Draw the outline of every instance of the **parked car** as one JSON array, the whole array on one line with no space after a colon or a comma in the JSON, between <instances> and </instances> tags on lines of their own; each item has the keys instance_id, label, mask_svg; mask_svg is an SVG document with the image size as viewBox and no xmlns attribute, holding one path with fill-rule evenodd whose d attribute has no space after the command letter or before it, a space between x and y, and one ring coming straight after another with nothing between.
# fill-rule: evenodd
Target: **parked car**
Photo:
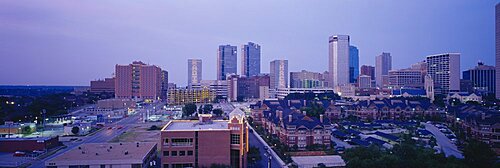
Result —
<instances>
[{"instance_id":1,"label":"parked car","mask_svg":"<svg viewBox=\"0 0 500 168\"><path fill-rule=\"evenodd\" d=\"M26 153L25 152L17 151L12 155L15 157L22 157L26 155Z\"/></svg>"}]
</instances>

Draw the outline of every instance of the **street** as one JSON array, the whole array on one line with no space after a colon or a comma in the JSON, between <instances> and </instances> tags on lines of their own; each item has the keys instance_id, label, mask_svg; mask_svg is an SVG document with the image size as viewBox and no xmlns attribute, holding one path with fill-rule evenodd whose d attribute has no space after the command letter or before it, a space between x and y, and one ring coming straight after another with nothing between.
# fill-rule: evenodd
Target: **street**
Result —
<instances>
[{"instance_id":1,"label":"street","mask_svg":"<svg viewBox=\"0 0 500 168\"><path fill-rule=\"evenodd\" d=\"M261 159L258 163L257 161L257 165L253 165L253 166L249 164L249 167L262 168L264 168L268 166L268 157L264 155L266 152L265 148L264 147L265 145L261 143L253 133L250 133L249 136L249 142L250 146L254 147L258 147L262 160ZM273 157L271 161L271 167L274 168L278 168L282 167L274 157Z\"/></svg>"},{"instance_id":2,"label":"street","mask_svg":"<svg viewBox=\"0 0 500 168\"><path fill-rule=\"evenodd\" d=\"M438 146L441 148L444 153L446 157L453 156L460 159L463 159L464 157L462 154L462 152L458 150L456 145L451 142L450 139L445 136L438 128L431 124L425 123L424 123L426 130L430 131L435 137L437 141Z\"/></svg>"}]
</instances>

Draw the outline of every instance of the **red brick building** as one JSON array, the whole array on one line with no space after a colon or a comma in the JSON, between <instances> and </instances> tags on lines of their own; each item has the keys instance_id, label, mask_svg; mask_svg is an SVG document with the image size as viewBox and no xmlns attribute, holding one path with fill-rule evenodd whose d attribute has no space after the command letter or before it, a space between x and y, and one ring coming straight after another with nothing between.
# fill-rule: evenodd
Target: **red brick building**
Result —
<instances>
[{"instance_id":1,"label":"red brick building","mask_svg":"<svg viewBox=\"0 0 500 168\"><path fill-rule=\"evenodd\" d=\"M59 142L58 137L44 137L40 138L1 138L0 141L0 152L11 152L22 151L26 151L30 152L36 150L42 151L55 147L59 145Z\"/></svg>"},{"instance_id":2,"label":"red brick building","mask_svg":"<svg viewBox=\"0 0 500 168\"><path fill-rule=\"evenodd\" d=\"M204 114L199 116L199 120L174 120L169 122L161 131L161 145L162 168L191 167L209 167L214 164L225 165L232 167L238 167L243 168L247 166L246 156L248 151L248 127L246 123L245 114L237 108L230 115L229 120L211 120L211 115Z\"/></svg>"}]
</instances>

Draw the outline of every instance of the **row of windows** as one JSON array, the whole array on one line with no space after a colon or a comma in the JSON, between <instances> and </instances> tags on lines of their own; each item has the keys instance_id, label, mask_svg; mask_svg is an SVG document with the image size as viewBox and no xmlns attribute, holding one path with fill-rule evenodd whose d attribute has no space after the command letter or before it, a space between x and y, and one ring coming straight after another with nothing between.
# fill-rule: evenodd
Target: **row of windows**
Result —
<instances>
[{"instance_id":1,"label":"row of windows","mask_svg":"<svg viewBox=\"0 0 500 168\"><path fill-rule=\"evenodd\" d=\"M171 145L174 146L192 146L193 144L192 145L193 141L193 138L172 138L171 141ZM167 138L165 139L164 140L164 145L168 145L169 143L169 139Z\"/></svg>"},{"instance_id":2,"label":"row of windows","mask_svg":"<svg viewBox=\"0 0 500 168\"><path fill-rule=\"evenodd\" d=\"M189 150L190 151L163 151L163 155L164 157L171 156L175 157L176 156L191 156L193 155L193 151Z\"/></svg>"}]
</instances>

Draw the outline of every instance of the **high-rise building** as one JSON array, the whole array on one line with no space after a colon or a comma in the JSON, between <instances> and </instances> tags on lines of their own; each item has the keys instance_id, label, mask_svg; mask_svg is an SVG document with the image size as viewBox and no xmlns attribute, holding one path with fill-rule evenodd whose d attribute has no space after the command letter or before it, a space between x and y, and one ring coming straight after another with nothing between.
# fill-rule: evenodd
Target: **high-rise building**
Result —
<instances>
[{"instance_id":1,"label":"high-rise building","mask_svg":"<svg viewBox=\"0 0 500 168\"><path fill-rule=\"evenodd\" d=\"M271 89L282 88L287 88L288 82L288 60L274 60L270 62L270 87Z\"/></svg>"},{"instance_id":2,"label":"high-rise building","mask_svg":"<svg viewBox=\"0 0 500 168\"><path fill-rule=\"evenodd\" d=\"M160 96L162 100L167 100L168 98L168 71L164 70L162 70L161 79L162 79L161 86L161 96Z\"/></svg>"},{"instance_id":3,"label":"high-rise building","mask_svg":"<svg viewBox=\"0 0 500 168\"><path fill-rule=\"evenodd\" d=\"M495 73L495 67L491 66L485 65L481 62L479 62L477 66L474 68L464 71L463 72L463 79L471 81L473 89L476 92L491 94L495 94L496 89L495 88L496 83L495 78L496 74Z\"/></svg>"},{"instance_id":4,"label":"high-rise building","mask_svg":"<svg viewBox=\"0 0 500 168\"><path fill-rule=\"evenodd\" d=\"M349 46L349 82L352 83L356 83L359 75L359 51L357 47L355 46Z\"/></svg>"},{"instance_id":5,"label":"high-rise building","mask_svg":"<svg viewBox=\"0 0 500 168\"><path fill-rule=\"evenodd\" d=\"M227 88L228 96L228 101L243 101L249 99L257 99L262 100L270 97L269 92L270 79L269 75L261 75L248 77L244 76L234 75L235 74L228 76L227 80L228 82Z\"/></svg>"},{"instance_id":6,"label":"high-rise building","mask_svg":"<svg viewBox=\"0 0 500 168\"><path fill-rule=\"evenodd\" d=\"M159 99L161 93L162 71L158 66L145 64L139 61L135 61L131 64L127 65L116 65L115 68L116 81L115 82L115 98L128 98L150 100L155 100Z\"/></svg>"},{"instance_id":7,"label":"high-rise building","mask_svg":"<svg viewBox=\"0 0 500 168\"><path fill-rule=\"evenodd\" d=\"M441 94L445 95L452 91L460 91L460 53L442 53L444 54L439 54L427 56L427 73L433 78L435 94Z\"/></svg>"},{"instance_id":8,"label":"high-rise building","mask_svg":"<svg viewBox=\"0 0 500 168\"><path fill-rule=\"evenodd\" d=\"M250 42L248 42L248 44L242 46L241 63L241 75L244 75L248 77L259 75L261 66L260 67L261 53L261 46L257 44Z\"/></svg>"},{"instance_id":9,"label":"high-rise building","mask_svg":"<svg viewBox=\"0 0 500 168\"><path fill-rule=\"evenodd\" d=\"M422 71L418 69L407 68L407 69L394 70L390 70L388 76L388 86L394 89L407 88L423 88L424 84L422 76Z\"/></svg>"},{"instance_id":10,"label":"high-rise building","mask_svg":"<svg viewBox=\"0 0 500 168\"><path fill-rule=\"evenodd\" d=\"M199 83L202 79L202 60L200 59L188 59L188 86L191 87L193 83L194 84Z\"/></svg>"},{"instance_id":11,"label":"high-rise building","mask_svg":"<svg viewBox=\"0 0 500 168\"><path fill-rule=\"evenodd\" d=\"M362 65L360 69L361 69L360 74L361 75L366 75L371 77L371 80L375 80L375 67L368 65Z\"/></svg>"},{"instance_id":12,"label":"high-rise building","mask_svg":"<svg viewBox=\"0 0 500 168\"><path fill-rule=\"evenodd\" d=\"M322 73L312 72L304 70L303 70L299 72L290 72L290 88L320 88L325 87L325 83L324 78Z\"/></svg>"},{"instance_id":13,"label":"high-rise building","mask_svg":"<svg viewBox=\"0 0 500 168\"><path fill-rule=\"evenodd\" d=\"M361 88L370 88L372 87L371 82L372 84L371 76L365 75L360 75L358 78L358 87Z\"/></svg>"},{"instance_id":14,"label":"high-rise building","mask_svg":"<svg viewBox=\"0 0 500 168\"><path fill-rule=\"evenodd\" d=\"M237 72L237 48L236 46L226 45L220 45L218 49L217 62L217 79L220 80L226 80L227 73L228 74L236 74Z\"/></svg>"},{"instance_id":15,"label":"high-rise building","mask_svg":"<svg viewBox=\"0 0 500 168\"><path fill-rule=\"evenodd\" d=\"M388 73L392 68L392 58L390 54L390 53L383 52L380 56L379 54L376 58L375 72L375 76L376 84L378 87L386 87L388 84Z\"/></svg>"},{"instance_id":16,"label":"high-rise building","mask_svg":"<svg viewBox=\"0 0 500 168\"><path fill-rule=\"evenodd\" d=\"M199 120L172 120L164 126L161 132L160 148L162 156L161 160L163 168L192 167L209 167L214 164L223 165L220 167L227 167L242 168L247 167L247 154L249 145L248 142L248 127L246 122L245 113L236 107L229 115L229 120L212 120L210 114L198 114Z\"/></svg>"},{"instance_id":17,"label":"high-rise building","mask_svg":"<svg viewBox=\"0 0 500 168\"><path fill-rule=\"evenodd\" d=\"M435 97L434 98L435 93L434 86L434 82L431 75L430 76L429 74L424 77L424 87L426 91L426 95L431 101L432 102L434 101Z\"/></svg>"},{"instance_id":18,"label":"high-rise building","mask_svg":"<svg viewBox=\"0 0 500 168\"><path fill-rule=\"evenodd\" d=\"M497 99L500 99L500 3L497 3L495 7L495 55L496 63L495 67L496 71L496 81L495 83L496 87L496 92L495 94Z\"/></svg>"},{"instance_id":19,"label":"high-rise building","mask_svg":"<svg viewBox=\"0 0 500 168\"><path fill-rule=\"evenodd\" d=\"M329 83L330 87L334 87L340 85L344 85L349 83L349 47L350 39L348 35L334 35L329 37L329 72L331 77Z\"/></svg>"}]
</instances>

